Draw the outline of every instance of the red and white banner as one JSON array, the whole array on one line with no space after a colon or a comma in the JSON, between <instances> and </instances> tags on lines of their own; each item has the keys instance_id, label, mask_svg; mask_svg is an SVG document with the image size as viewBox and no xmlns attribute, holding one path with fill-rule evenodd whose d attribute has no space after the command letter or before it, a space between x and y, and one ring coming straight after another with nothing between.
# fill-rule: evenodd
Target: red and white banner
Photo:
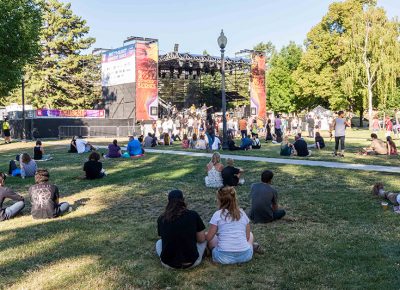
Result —
<instances>
[{"instance_id":1,"label":"red and white banner","mask_svg":"<svg viewBox=\"0 0 400 290\"><path fill-rule=\"evenodd\" d=\"M265 69L266 65L265 64L266 58L264 53L255 52L252 56L252 60L250 80L250 101L251 115L262 119L266 119L266 99L265 76Z\"/></svg>"}]
</instances>

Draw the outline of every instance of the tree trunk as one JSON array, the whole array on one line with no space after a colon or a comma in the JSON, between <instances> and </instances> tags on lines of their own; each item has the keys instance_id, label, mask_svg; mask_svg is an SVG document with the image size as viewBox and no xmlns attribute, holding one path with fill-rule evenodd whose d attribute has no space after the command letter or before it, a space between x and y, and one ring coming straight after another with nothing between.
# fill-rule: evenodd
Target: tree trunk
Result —
<instances>
[{"instance_id":1,"label":"tree trunk","mask_svg":"<svg viewBox=\"0 0 400 290\"><path fill-rule=\"evenodd\" d=\"M359 117L360 119L359 124L360 128L363 128L363 111L364 111L362 107L361 107L359 111Z\"/></svg>"},{"instance_id":2,"label":"tree trunk","mask_svg":"<svg viewBox=\"0 0 400 290\"><path fill-rule=\"evenodd\" d=\"M373 99L372 84L371 80L368 80L368 107L369 125L369 129L372 130L373 110L373 105L372 101Z\"/></svg>"}]
</instances>

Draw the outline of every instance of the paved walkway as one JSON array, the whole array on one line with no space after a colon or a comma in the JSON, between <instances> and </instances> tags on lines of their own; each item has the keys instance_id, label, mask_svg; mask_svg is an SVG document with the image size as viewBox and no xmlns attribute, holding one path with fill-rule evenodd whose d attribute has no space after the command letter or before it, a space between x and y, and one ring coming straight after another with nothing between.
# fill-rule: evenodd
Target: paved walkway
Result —
<instances>
[{"instance_id":1,"label":"paved walkway","mask_svg":"<svg viewBox=\"0 0 400 290\"><path fill-rule=\"evenodd\" d=\"M221 154L221 158L231 158L235 160L246 161L253 161L280 164L299 165L306 166L325 167L329 168L346 169L359 170L366 171L381 172L400 173L400 167L359 164L342 163L338 162L317 161L294 159L271 158L250 156L233 155ZM212 154L211 153L193 152L182 151L166 150L150 149L146 149L146 152L153 153L162 154L179 155L197 157L206 157L211 158Z\"/></svg>"}]
</instances>

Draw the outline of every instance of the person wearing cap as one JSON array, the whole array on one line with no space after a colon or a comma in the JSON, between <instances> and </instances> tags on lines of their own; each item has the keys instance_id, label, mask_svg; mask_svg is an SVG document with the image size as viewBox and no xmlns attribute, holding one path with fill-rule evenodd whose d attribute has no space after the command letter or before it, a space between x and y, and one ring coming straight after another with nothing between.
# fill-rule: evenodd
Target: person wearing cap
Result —
<instances>
[{"instance_id":1,"label":"person wearing cap","mask_svg":"<svg viewBox=\"0 0 400 290\"><path fill-rule=\"evenodd\" d=\"M5 142L5 144L11 143L11 134L10 129L11 131L10 125L8 121L8 118L4 118L4 120L2 126Z\"/></svg>"},{"instance_id":2,"label":"person wearing cap","mask_svg":"<svg viewBox=\"0 0 400 290\"><path fill-rule=\"evenodd\" d=\"M188 209L184 199L182 191L178 190L173 190L168 195L168 203L164 212L158 219L158 235L162 238L156 242L156 250L157 254L160 258L162 265L168 268L181 269L192 268L197 266L201 263L203 255L207 245L205 237L205 227L201 218L197 212Z\"/></svg>"}]
</instances>

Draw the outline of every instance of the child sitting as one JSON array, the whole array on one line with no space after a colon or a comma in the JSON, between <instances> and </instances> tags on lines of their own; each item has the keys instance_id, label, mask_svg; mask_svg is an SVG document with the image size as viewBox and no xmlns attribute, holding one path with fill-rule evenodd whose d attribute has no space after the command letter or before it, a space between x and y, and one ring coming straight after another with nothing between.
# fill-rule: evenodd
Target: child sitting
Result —
<instances>
[{"instance_id":1,"label":"child sitting","mask_svg":"<svg viewBox=\"0 0 400 290\"><path fill-rule=\"evenodd\" d=\"M100 160L100 155L96 152L92 152L89 157L88 161L84 164L84 166L83 170L85 171L86 175L86 179L96 179L104 177L106 175L104 170L102 167L102 163L98 160Z\"/></svg>"}]
</instances>

